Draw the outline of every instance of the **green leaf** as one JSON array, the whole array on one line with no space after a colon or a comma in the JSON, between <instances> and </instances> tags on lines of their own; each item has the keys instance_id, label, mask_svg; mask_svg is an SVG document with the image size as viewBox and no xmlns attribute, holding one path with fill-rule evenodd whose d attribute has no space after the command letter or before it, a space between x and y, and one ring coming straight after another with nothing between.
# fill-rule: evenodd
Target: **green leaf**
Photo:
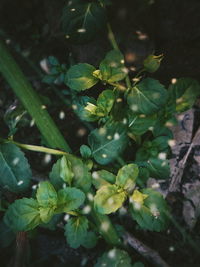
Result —
<instances>
[{"instance_id":1,"label":"green leaf","mask_svg":"<svg viewBox=\"0 0 200 267\"><path fill-rule=\"evenodd\" d=\"M86 236L85 239L81 245L86 248L89 249L94 248L96 246L98 239L97 235L93 232L92 231L88 231Z\"/></svg>"},{"instance_id":2,"label":"green leaf","mask_svg":"<svg viewBox=\"0 0 200 267\"><path fill-rule=\"evenodd\" d=\"M160 137L156 137L153 141L145 141L142 145L138 150L136 154L136 160L139 161L144 161L149 159L150 158L157 158L158 156L158 159L163 157L163 159L166 159L168 154L169 146L168 144L169 138L168 136L158 136Z\"/></svg>"},{"instance_id":3,"label":"green leaf","mask_svg":"<svg viewBox=\"0 0 200 267\"><path fill-rule=\"evenodd\" d=\"M126 251L120 249L114 248L109 251L104 253L101 257L98 258L97 263L93 266L98 267L102 267L106 266L111 267L130 267L132 266L131 262L131 258L130 257Z\"/></svg>"},{"instance_id":4,"label":"green leaf","mask_svg":"<svg viewBox=\"0 0 200 267\"><path fill-rule=\"evenodd\" d=\"M93 66L86 63L80 63L76 65L74 65L67 71L65 82L72 90L79 91L79 92L90 88L95 85L98 81L98 79L93 76L93 71L94 73L95 69Z\"/></svg>"},{"instance_id":5,"label":"green leaf","mask_svg":"<svg viewBox=\"0 0 200 267\"><path fill-rule=\"evenodd\" d=\"M57 193L54 188L51 184L51 183L47 181L44 181L39 183L39 186L37 190L36 196L39 206L44 207L53 207L57 205Z\"/></svg>"},{"instance_id":6,"label":"green leaf","mask_svg":"<svg viewBox=\"0 0 200 267\"><path fill-rule=\"evenodd\" d=\"M92 173L92 178L93 178L92 182L96 189L98 189L103 186L105 185L114 184L116 180L116 176L110 172L105 170L99 170L101 171L96 171Z\"/></svg>"},{"instance_id":7,"label":"green leaf","mask_svg":"<svg viewBox=\"0 0 200 267\"><path fill-rule=\"evenodd\" d=\"M116 50L111 50L113 51L108 52L104 60L100 63L100 68L99 66L100 71L98 75L96 76L100 79L109 83L117 82L118 81L122 80L126 77L128 72L124 64L124 58L120 51Z\"/></svg>"},{"instance_id":8,"label":"green leaf","mask_svg":"<svg viewBox=\"0 0 200 267\"><path fill-rule=\"evenodd\" d=\"M64 181L60 175L61 171L61 159L58 159L56 163L54 163L54 164L51 171L49 175L49 178L51 183L54 187L57 190L61 188L62 188L62 187L64 183Z\"/></svg>"},{"instance_id":9,"label":"green leaf","mask_svg":"<svg viewBox=\"0 0 200 267\"><path fill-rule=\"evenodd\" d=\"M84 241L86 237L88 228L88 221L86 217L82 216L77 216L79 217L71 218L69 219L67 224L65 226L65 235L67 239L67 241L70 246L71 247L75 249L79 247Z\"/></svg>"},{"instance_id":10,"label":"green leaf","mask_svg":"<svg viewBox=\"0 0 200 267\"><path fill-rule=\"evenodd\" d=\"M97 100L97 107L96 114L99 116L104 116L108 115L112 108L115 100L115 96L112 90L104 90L99 96Z\"/></svg>"},{"instance_id":11,"label":"green leaf","mask_svg":"<svg viewBox=\"0 0 200 267\"><path fill-rule=\"evenodd\" d=\"M134 193L130 200L130 211L133 218L133 219L137 221L141 228L153 231L157 231L158 232L164 230L165 230L168 225L169 221L167 214L169 210L168 206L162 195L158 192L152 189L148 188L142 190L140 194L144 196L143 200L141 202L141 198L132 197L134 196Z\"/></svg>"},{"instance_id":12,"label":"green leaf","mask_svg":"<svg viewBox=\"0 0 200 267\"><path fill-rule=\"evenodd\" d=\"M154 55L149 55L144 61L143 63L144 65L145 70L151 73L155 72L156 71L159 69L161 60L163 59L163 55L156 56Z\"/></svg>"},{"instance_id":13,"label":"green leaf","mask_svg":"<svg viewBox=\"0 0 200 267\"><path fill-rule=\"evenodd\" d=\"M100 3L96 2L85 1L79 0L73 0L69 2L67 7L63 11L63 29L66 35L66 38L71 41L80 43L84 42L89 41L97 34L104 29L106 22L106 15L105 10Z\"/></svg>"},{"instance_id":14,"label":"green leaf","mask_svg":"<svg viewBox=\"0 0 200 267\"><path fill-rule=\"evenodd\" d=\"M97 191L95 196L94 199L94 206L97 211L102 214L109 214L116 211L118 209L122 206L126 198L126 193L121 189L120 189L115 185L106 185L104 186L103 186Z\"/></svg>"},{"instance_id":15,"label":"green leaf","mask_svg":"<svg viewBox=\"0 0 200 267\"><path fill-rule=\"evenodd\" d=\"M148 163L147 167L149 171L151 177L157 178L160 179L168 179L170 176L170 172L169 161L167 159L165 160L157 158L150 158L149 160L148 158Z\"/></svg>"},{"instance_id":16,"label":"green leaf","mask_svg":"<svg viewBox=\"0 0 200 267\"><path fill-rule=\"evenodd\" d=\"M72 211L77 209L84 203L85 199L85 194L80 190L72 187L68 187L58 191L58 207L55 212L58 213L66 212Z\"/></svg>"},{"instance_id":17,"label":"green leaf","mask_svg":"<svg viewBox=\"0 0 200 267\"><path fill-rule=\"evenodd\" d=\"M171 84L169 87L169 108L172 109L177 112L182 112L187 110L191 108L194 104L198 96L200 96L200 86L199 82L193 79L189 78L181 78L177 80L175 84Z\"/></svg>"},{"instance_id":18,"label":"green leaf","mask_svg":"<svg viewBox=\"0 0 200 267\"><path fill-rule=\"evenodd\" d=\"M86 164L84 164L82 160L70 154L66 156L69 161L70 161L72 166L72 170L74 174L73 182L72 185L77 188L81 190L86 193L87 192L89 191L91 186L92 180L91 174Z\"/></svg>"},{"instance_id":19,"label":"green leaf","mask_svg":"<svg viewBox=\"0 0 200 267\"><path fill-rule=\"evenodd\" d=\"M160 82L151 78L146 78L139 83L133 88L131 90L127 97L127 99L130 109L137 114L137 113L141 114L142 113L146 115L150 115L154 113L159 111L165 104L167 100L167 95L168 97L167 91L162 84L158 83Z\"/></svg>"},{"instance_id":20,"label":"green leaf","mask_svg":"<svg viewBox=\"0 0 200 267\"><path fill-rule=\"evenodd\" d=\"M60 176L63 180L64 182L68 183L69 186L71 186L72 180L73 180L74 174L72 170L72 165L70 161L65 157L67 156L63 156L61 159L60 164Z\"/></svg>"},{"instance_id":21,"label":"green leaf","mask_svg":"<svg viewBox=\"0 0 200 267\"><path fill-rule=\"evenodd\" d=\"M92 153L90 148L86 145L82 145L80 148L80 152L82 157L86 159L90 158L90 157Z\"/></svg>"},{"instance_id":22,"label":"green leaf","mask_svg":"<svg viewBox=\"0 0 200 267\"><path fill-rule=\"evenodd\" d=\"M147 116L143 114L139 115L134 114L134 112L129 112L128 114L128 118L129 130L132 134L137 135L142 135L149 130L154 128L155 122L156 124L157 117L158 116L154 115Z\"/></svg>"},{"instance_id":23,"label":"green leaf","mask_svg":"<svg viewBox=\"0 0 200 267\"><path fill-rule=\"evenodd\" d=\"M95 105L96 105L96 100L93 98L86 96L78 96L73 98L72 106L73 110L75 113L81 120L85 121L89 121L89 122L98 120L98 116L97 116L93 114L89 111L86 109L86 105L87 107L89 103Z\"/></svg>"},{"instance_id":24,"label":"green leaf","mask_svg":"<svg viewBox=\"0 0 200 267\"><path fill-rule=\"evenodd\" d=\"M53 66L55 66L59 65L59 62L57 58L53 56L49 56L48 59L49 63Z\"/></svg>"},{"instance_id":25,"label":"green leaf","mask_svg":"<svg viewBox=\"0 0 200 267\"><path fill-rule=\"evenodd\" d=\"M72 169L72 171L74 175L72 182L72 186L76 187L85 192L88 192L91 186L91 184L92 178L88 168L82 161L82 160L74 156L69 154L70 155L65 156L68 161L70 161ZM60 165L61 159L59 159L54 165L52 170L50 174L50 180L56 189L61 189L64 183L63 179L60 176L60 172L61 168Z\"/></svg>"},{"instance_id":26,"label":"green leaf","mask_svg":"<svg viewBox=\"0 0 200 267\"><path fill-rule=\"evenodd\" d=\"M2 221L0 223L0 248L4 248L10 245L15 238L15 233L11 230L9 226L7 225Z\"/></svg>"},{"instance_id":27,"label":"green leaf","mask_svg":"<svg viewBox=\"0 0 200 267\"><path fill-rule=\"evenodd\" d=\"M40 182L37 191L36 196L39 206L40 216L42 221L45 223L49 222L54 214L54 212L56 208L58 199L57 194L57 193L51 183L47 181L43 181L45 182Z\"/></svg>"},{"instance_id":28,"label":"green leaf","mask_svg":"<svg viewBox=\"0 0 200 267\"><path fill-rule=\"evenodd\" d=\"M117 157L121 155L124 150L125 149L128 142L128 138L126 134L126 128L124 124L123 124L115 122L112 123L104 126L98 129L93 130L88 137L88 142L91 148L94 159L100 164L104 165L114 161Z\"/></svg>"},{"instance_id":29,"label":"green leaf","mask_svg":"<svg viewBox=\"0 0 200 267\"><path fill-rule=\"evenodd\" d=\"M139 172L138 166L135 164L129 164L124 166L118 171L118 173L116 179L116 185L120 186L121 187L129 192L130 192L134 189Z\"/></svg>"},{"instance_id":30,"label":"green leaf","mask_svg":"<svg viewBox=\"0 0 200 267\"><path fill-rule=\"evenodd\" d=\"M47 223L51 220L54 214L55 210L56 207L54 206L50 207L39 207L40 217L42 221L42 222Z\"/></svg>"},{"instance_id":31,"label":"green leaf","mask_svg":"<svg viewBox=\"0 0 200 267\"><path fill-rule=\"evenodd\" d=\"M24 155L24 154L18 147L13 144L8 143L6 144L0 144L0 186L9 190L10 191L18 193L24 192L28 190L30 186L30 182L32 174L27 160Z\"/></svg>"},{"instance_id":32,"label":"green leaf","mask_svg":"<svg viewBox=\"0 0 200 267\"><path fill-rule=\"evenodd\" d=\"M41 223L40 215L39 210L39 206L37 201L31 198L30 199L26 198L21 199L17 200L12 204L11 204L5 214L4 218L4 222L14 231L27 231L33 229Z\"/></svg>"}]
</instances>

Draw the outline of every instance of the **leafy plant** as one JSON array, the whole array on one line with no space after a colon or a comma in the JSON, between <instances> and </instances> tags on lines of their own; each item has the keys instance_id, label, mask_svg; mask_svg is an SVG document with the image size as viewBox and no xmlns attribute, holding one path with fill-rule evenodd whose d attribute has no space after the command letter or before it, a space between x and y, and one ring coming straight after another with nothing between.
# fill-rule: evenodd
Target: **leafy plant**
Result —
<instances>
[{"instance_id":1,"label":"leafy plant","mask_svg":"<svg viewBox=\"0 0 200 267\"><path fill-rule=\"evenodd\" d=\"M181 78L167 89L157 80L141 75L147 72L154 73L159 67L163 56L150 55L144 61L143 68L138 73L133 82L125 64L124 57L119 49L109 24L108 33L113 49L107 53L97 68L87 63L79 63L71 66L61 65L55 57L49 57L51 68L50 74L44 77L45 82L52 84L57 80L67 86L68 93L67 98L77 116L88 124L91 130L88 136L88 142L80 147L80 156L72 154L68 144L43 106L37 94L26 80L23 74L1 42L0 47L0 70L35 122L50 148L17 143L13 139L16 131L12 131L12 136L7 139L0 139L0 184L2 191L7 190L18 195L17 200L3 204L4 218L0 226L0 231L5 232L5 224L8 228L7 233L10 241L18 231L31 231L37 227L48 227L55 230L54 220L62 220L63 224L64 234L69 245L75 249L81 246L88 248L94 247L101 236L109 243L115 247L122 246L122 239L107 215L113 213L117 221L121 215L117 212L123 207L128 210L128 215L133 221L133 227L138 226L142 229L153 231L161 231L166 230L169 224L169 218L170 208L163 196L157 191L146 186L149 177L165 179L169 178L169 165L170 149L168 144L173 135L167 126L167 122L174 121L176 113L186 110L194 104L196 97L200 95L200 87L197 81L187 78ZM86 1L74 0L69 1L63 12L63 25L66 36L71 42L84 42L89 40L98 32L102 31L106 24L106 6L110 1ZM36 192L31 194L31 171L27 160L21 149L47 153L59 157L52 167L48 180L39 182ZM140 262L133 265L127 252L118 248L114 248L104 253L96 262L95 266L139 266ZM97 86L99 94L96 98L86 95L88 89L91 93L94 86ZM130 151L128 157L125 151Z\"/></svg>"}]
</instances>

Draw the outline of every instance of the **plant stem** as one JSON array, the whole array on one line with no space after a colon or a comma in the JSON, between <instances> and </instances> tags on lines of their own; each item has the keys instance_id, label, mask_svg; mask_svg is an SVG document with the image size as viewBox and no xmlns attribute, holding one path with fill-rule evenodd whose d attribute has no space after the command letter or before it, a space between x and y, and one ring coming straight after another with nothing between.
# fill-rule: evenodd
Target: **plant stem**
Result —
<instances>
[{"instance_id":1,"label":"plant stem","mask_svg":"<svg viewBox=\"0 0 200 267\"><path fill-rule=\"evenodd\" d=\"M54 122L47 111L45 106L42 103L38 95L33 89L31 85L22 72L20 68L11 55L1 40L0 41L0 71L11 87L16 95L20 100L26 109L32 117L40 131L50 146L54 148L58 148L62 149L67 152L71 151L67 143L62 135L59 131Z\"/></svg>"},{"instance_id":2,"label":"plant stem","mask_svg":"<svg viewBox=\"0 0 200 267\"><path fill-rule=\"evenodd\" d=\"M113 32L111 27L110 23L107 24L108 32L108 38L113 48L114 49L120 51L119 47L117 43Z\"/></svg>"},{"instance_id":3,"label":"plant stem","mask_svg":"<svg viewBox=\"0 0 200 267\"><path fill-rule=\"evenodd\" d=\"M54 155L67 155L70 153L64 152L60 150L53 149L41 146L25 144L23 144L16 142L11 139L8 139L8 140L0 138L0 142L6 143L10 143L14 144L19 147L23 149L29 150L32 151L46 153Z\"/></svg>"},{"instance_id":4,"label":"plant stem","mask_svg":"<svg viewBox=\"0 0 200 267\"><path fill-rule=\"evenodd\" d=\"M110 23L107 24L108 34L108 38L113 48L113 49L117 50L121 52L116 40L115 36L112 30ZM126 84L127 88L131 88L131 82L129 77L127 73L127 75L125 79Z\"/></svg>"}]
</instances>

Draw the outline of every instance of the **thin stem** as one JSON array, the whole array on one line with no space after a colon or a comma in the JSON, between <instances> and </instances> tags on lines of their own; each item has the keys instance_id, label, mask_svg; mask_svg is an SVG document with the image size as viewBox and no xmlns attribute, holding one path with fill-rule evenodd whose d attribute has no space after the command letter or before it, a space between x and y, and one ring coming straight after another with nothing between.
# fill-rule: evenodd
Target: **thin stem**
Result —
<instances>
[{"instance_id":1,"label":"thin stem","mask_svg":"<svg viewBox=\"0 0 200 267\"><path fill-rule=\"evenodd\" d=\"M22 144L18 142L16 142L11 139L4 139L0 138L0 142L6 143L10 143L14 144L19 147L23 149L30 150L30 151L46 153L54 155L69 155L69 153L59 150L49 148L41 146L25 144Z\"/></svg>"},{"instance_id":2,"label":"thin stem","mask_svg":"<svg viewBox=\"0 0 200 267\"><path fill-rule=\"evenodd\" d=\"M116 40L115 36L112 30L110 23L107 24L108 32L108 38L113 48L113 49L117 50L121 52ZM131 88L131 82L129 77L127 73L127 75L125 79L126 84L127 88Z\"/></svg>"},{"instance_id":3,"label":"thin stem","mask_svg":"<svg viewBox=\"0 0 200 267\"><path fill-rule=\"evenodd\" d=\"M120 51L119 47L117 43L113 32L111 27L110 23L107 24L108 32L108 38L113 48L113 49L118 50Z\"/></svg>"}]
</instances>

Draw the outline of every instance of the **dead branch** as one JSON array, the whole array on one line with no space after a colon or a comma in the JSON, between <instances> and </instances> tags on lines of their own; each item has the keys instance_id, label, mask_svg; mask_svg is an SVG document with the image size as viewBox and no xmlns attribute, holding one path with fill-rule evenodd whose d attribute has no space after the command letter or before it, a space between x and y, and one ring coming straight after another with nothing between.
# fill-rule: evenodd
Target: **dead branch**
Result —
<instances>
[{"instance_id":1,"label":"dead branch","mask_svg":"<svg viewBox=\"0 0 200 267\"><path fill-rule=\"evenodd\" d=\"M158 252L154 250L149 247L133 236L126 232L124 235L124 240L133 248L141 255L156 266L163 267L170 267L161 257Z\"/></svg>"}]
</instances>

